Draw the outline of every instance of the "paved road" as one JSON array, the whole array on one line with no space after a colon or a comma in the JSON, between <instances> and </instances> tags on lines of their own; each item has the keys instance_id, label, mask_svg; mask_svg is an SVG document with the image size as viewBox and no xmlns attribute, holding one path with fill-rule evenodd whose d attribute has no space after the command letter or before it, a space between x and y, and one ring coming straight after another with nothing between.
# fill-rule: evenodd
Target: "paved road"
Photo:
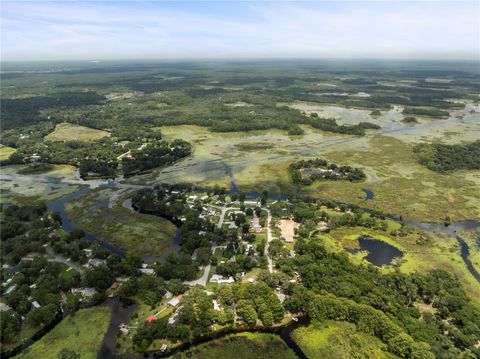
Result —
<instances>
[{"instance_id":1,"label":"paved road","mask_svg":"<svg viewBox=\"0 0 480 359\"><path fill-rule=\"evenodd\" d=\"M229 210L235 210L240 208L223 207L212 205L208 205L211 207L222 210L221 211L221 214L219 220L217 224L217 228L222 228L226 213Z\"/></svg>"},{"instance_id":2,"label":"paved road","mask_svg":"<svg viewBox=\"0 0 480 359\"><path fill-rule=\"evenodd\" d=\"M64 257L59 255L55 253L51 247L46 247L46 251L48 255L52 257L53 258L48 259L48 261L51 261L65 264L74 270L81 274L84 272L84 269L77 265L73 263Z\"/></svg>"},{"instance_id":3,"label":"paved road","mask_svg":"<svg viewBox=\"0 0 480 359\"><path fill-rule=\"evenodd\" d=\"M197 284L205 287L207 283L211 268L211 264L209 262L209 264L204 267L203 266L204 271L203 275L198 279L197 280L189 281L185 281L184 284L186 285L193 286L197 285ZM217 249L222 248L226 248L226 246L221 246L213 245L212 248L212 255L214 255L216 250Z\"/></svg>"},{"instance_id":4,"label":"paved road","mask_svg":"<svg viewBox=\"0 0 480 359\"><path fill-rule=\"evenodd\" d=\"M265 248L265 255L267 256L269 273L270 272L271 274L273 271L273 263L272 258L269 252L269 245L273 238L272 237L271 224L271 220L272 218L271 213L269 209L264 209L267 213L267 242Z\"/></svg>"}]
</instances>

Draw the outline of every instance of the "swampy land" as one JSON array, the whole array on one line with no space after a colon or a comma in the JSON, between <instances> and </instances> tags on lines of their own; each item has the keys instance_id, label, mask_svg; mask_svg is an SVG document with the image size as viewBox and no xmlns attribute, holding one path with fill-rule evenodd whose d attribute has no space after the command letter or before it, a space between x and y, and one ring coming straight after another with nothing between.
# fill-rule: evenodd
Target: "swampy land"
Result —
<instances>
[{"instance_id":1,"label":"swampy land","mask_svg":"<svg viewBox=\"0 0 480 359\"><path fill-rule=\"evenodd\" d=\"M480 104L478 95L479 73L474 63L356 62L309 61L152 63L53 64L48 70L38 63L35 70L14 66L2 73L2 131L0 148L2 323L2 346L5 356L58 358L60 353L88 358L195 357L335 358L339 357L412 358L476 357L479 353L480 321ZM293 163L306 167L291 171Z\"/></svg>"}]
</instances>

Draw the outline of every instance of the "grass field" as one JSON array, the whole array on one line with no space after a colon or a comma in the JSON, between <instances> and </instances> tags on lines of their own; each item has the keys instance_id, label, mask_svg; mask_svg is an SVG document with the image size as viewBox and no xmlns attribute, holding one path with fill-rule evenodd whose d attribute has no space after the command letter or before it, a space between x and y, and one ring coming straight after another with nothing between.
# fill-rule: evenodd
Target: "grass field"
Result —
<instances>
[{"instance_id":1,"label":"grass field","mask_svg":"<svg viewBox=\"0 0 480 359\"><path fill-rule=\"evenodd\" d=\"M301 327L295 330L293 334L293 339L297 343L308 358L336 359L339 358L369 358L373 359L394 358L398 357L386 351L386 345L382 343L379 339L370 335L357 331L354 324L343 322L328 321L323 323L314 323L307 327Z\"/></svg>"},{"instance_id":2,"label":"grass field","mask_svg":"<svg viewBox=\"0 0 480 359\"><path fill-rule=\"evenodd\" d=\"M85 142L97 140L110 135L108 131L99 130L83 126L73 124L65 122L66 123L57 124L55 130L51 133L46 136L47 141L81 141Z\"/></svg>"},{"instance_id":3,"label":"grass field","mask_svg":"<svg viewBox=\"0 0 480 359\"><path fill-rule=\"evenodd\" d=\"M95 359L99 348L109 324L110 318L110 310L107 308L97 308L84 309L80 310L73 316L69 316L60 323L54 329L16 358L21 359L57 359L60 351L64 348L72 350L79 354L81 359Z\"/></svg>"},{"instance_id":4,"label":"grass field","mask_svg":"<svg viewBox=\"0 0 480 359\"><path fill-rule=\"evenodd\" d=\"M122 204L125 199L119 191L111 188L99 188L82 197L75 201L69 202L66 206L67 213L82 229L126 251L143 256L162 256L170 251L176 228L171 222L156 216L137 213L123 207Z\"/></svg>"},{"instance_id":5,"label":"grass field","mask_svg":"<svg viewBox=\"0 0 480 359\"><path fill-rule=\"evenodd\" d=\"M259 359L294 359L296 356L277 335L261 333L240 333L242 334L232 335L195 347L184 353L174 355L173 358L218 359L218 358Z\"/></svg>"},{"instance_id":6,"label":"grass field","mask_svg":"<svg viewBox=\"0 0 480 359\"><path fill-rule=\"evenodd\" d=\"M397 237L391 236L386 232L357 227L358 228L350 228L344 227L332 231L329 233L318 236L330 251L344 251L344 248L356 248L358 244L357 238L361 235L367 235L376 239L381 240L400 249L404 253L401 258L395 259L392 266L382 266L381 270L386 272L394 270L396 266L403 272L409 273L417 271L424 273L433 269L443 269L453 274L459 279L468 295L473 299L480 298L480 285L468 270L460 255L460 249L455 238L447 238L439 236L430 235L430 240L422 244L418 244L419 236L418 232L413 233L403 237ZM360 252L356 254L349 254L350 258L356 263L367 262L363 259L364 253ZM391 226L399 225L395 223L390 223Z\"/></svg>"},{"instance_id":7,"label":"grass field","mask_svg":"<svg viewBox=\"0 0 480 359\"><path fill-rule=\"evenodd\" d=\"M7 146L0 145L0 161L2 161L7 160L10 156L12 154L16 151L15 149Z\"/></svg>"}]
</instances>

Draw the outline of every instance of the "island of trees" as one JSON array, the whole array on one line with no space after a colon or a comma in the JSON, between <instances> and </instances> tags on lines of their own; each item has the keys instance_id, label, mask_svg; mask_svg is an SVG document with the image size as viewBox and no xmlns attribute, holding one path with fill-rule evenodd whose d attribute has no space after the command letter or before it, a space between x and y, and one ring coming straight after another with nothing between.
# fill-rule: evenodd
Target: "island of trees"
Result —
<instances>
[{"instance_id":1,"label":"island of trees","mask_svg":"<svg viewBox=\"0 0 480 359\"><path fill-rule=\"evenodd\" d=\"M414 147L413 151L418 162L433 171L443 173L456 170L476 170L480 169L480 139L474 142L465 144L451 145L437 143L429 144L419 144Z\"/></svg>"},{"instance_id":2,"label":"island of trees","mask_svg":"<svg viewBox=\"0 0 480 359\"><path fill-rule=\"evenodd\" d=\"M290 164L289 169L292 180L295 184L309 185L317 180L347 180L352 182L357 181L363 181L367 178L365 174L361 169L348 166L339 166L333 162L329 164L326 160L319 158L309 160L302 160Z\"/></svg>"}]
</instances>

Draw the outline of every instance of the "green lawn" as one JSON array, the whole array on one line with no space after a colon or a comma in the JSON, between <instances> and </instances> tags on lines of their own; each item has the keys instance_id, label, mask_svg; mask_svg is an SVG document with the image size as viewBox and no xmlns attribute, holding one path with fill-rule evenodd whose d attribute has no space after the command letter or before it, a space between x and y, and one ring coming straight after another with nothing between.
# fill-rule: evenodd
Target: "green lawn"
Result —
<instances>
[{"instance_id":1,"label":"green lawn","mask_svg":"<svg viewBox=\"0 0 480 359\"><path fill-rule=\"evenodd\" d=\"M10 147L1 145L0 148L0 161L2 161L7 160L10 156L12 154L16 151L15 149Z\"/></svg>"},{"instance_id":2,"label":"green lawn","mask_svg":"<svg viewBox=\"0 0 480 359\"><path fill-rule=\"evenodd\" d=\"M373 359L390 358L397 358L396 356L385 351L386 347L378 338L357 331L353 323L328 321L320 324L313 324L307 327L301 327L295 330L293 334L293 338L308 358L316 359L359 358L369 358Z\"/></svg>"},{"instance_id":3,"label":"green lawn","mask_svg":"<svg viewBox=\"0 0 480 359\"><path fill-rule=\"evenodd\" d=\"M230 358L241 359L294 359L296 356L277 335L261 333L240 333L242 334L232 335L200 345L186 352L174 356L174 358L216 359Z\"/></svg>"},{"instance_id":4,"label":"green lawn","mask_svg":"<svg viewBox=\"0 0 480 359\"><path fill-rule=\"evenodd\" d=\"M79 354L81 359L95 359L99 348L109 324L110 318L110 309L103 307L95 307L97 308L83 309L77 312L74 316L70 316L65 319L50 332L40 340L30 347L24 352L15 358L22 359L57 359L59 353L64 347L74 351Z\"/></svg>"},{"instance_id":5,"label":"green lawn","mask_svg":"<svg viewBox=\"0 0 480 359\"><path fill-rule=\"evenodd\" d=\"M77 125L69 123L58 123L54 131L46 136L46 139L50 141L84 141L84 142L97 140L109 135L109 132L105 131Z\"/></svg>"}]
</instances>

